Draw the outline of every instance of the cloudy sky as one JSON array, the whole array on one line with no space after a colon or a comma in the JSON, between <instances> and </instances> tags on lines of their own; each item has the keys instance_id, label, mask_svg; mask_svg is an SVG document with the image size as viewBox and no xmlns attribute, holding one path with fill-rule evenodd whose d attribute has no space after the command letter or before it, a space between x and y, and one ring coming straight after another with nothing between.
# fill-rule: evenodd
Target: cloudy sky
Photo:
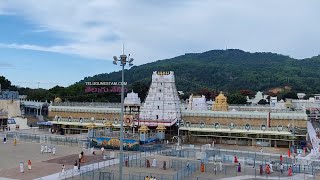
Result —
<instances>
[{"instance_id":1,"label":"cloudy sky","mask_svg":"<svg viewBox=\"0 0 320 180\"><path fill-rule=\"evenodd\" d=\"M201 52L216 49L234 48L252 52L259 52L264 51L280 53L296 58L303 58L310 57L320 54L320 22L319 0L215 0L91 0L0 0L0 75L4 75L16 85L34 87L38 87L46 88L58 85L67 86L88 76L106 72L118 71L120 67L114 66L111 61L113 56L122 54L122 44L125 43L125 52L131 54L135 59L135 65L142 64L191 52Z\"/></svg>"}]
</instances>

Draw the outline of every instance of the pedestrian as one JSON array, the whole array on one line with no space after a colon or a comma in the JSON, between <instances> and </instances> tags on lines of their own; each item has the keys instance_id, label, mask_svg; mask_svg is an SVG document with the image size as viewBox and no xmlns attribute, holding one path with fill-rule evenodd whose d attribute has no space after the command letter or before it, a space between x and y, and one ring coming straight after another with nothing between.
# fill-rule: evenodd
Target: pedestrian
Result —
<instances>
[{"instance_id":1,"label":"pedestrian","mask_svg":"<svg viewBox=\"0 0 320 180\"><path fill-rule=\"evenodd\" d=\"M31 170L32 166L31 168L31 160L28 160L28 170Z\"/></svg>"},{"instance_id":2,"label":"pedestrian","mask_svg":"<svg viewBox=\"0 0 320 180\"><path fill-rule=\"evenodd\" d=\"M238 171L240 174L241 170L241 164L239 162L238 167Z\"/></svg>"},{"instance_id":3,"label":"pedestrian","mask_svg":"<svg viewBox=\"0 0 320 180\"><path fill-rule=\"evenodd\" d=\"M101 150L102 156L104 156L104 147L102 145Z\"/></svg>"},{"instance_id":4,"label":"pedestrian","mask_svg":"<svg viewBox=\"0 0 320 180\"><path fill-rule=\"evenodd\" d=\"M79 162L81 162L82 156L80 152L79 157Z\"/></svg>"},{"instance_id":5,"label":"pedestrian","mask_svg":"<svg viewBox=\"0 0 320 180\"><path fill-rule=\"evenodd\" d=\"M15 140L14 138L14 146L16 146L17 142L16 138Z\"/></svg>"},{"instance_id":6,"label":"pedestrian","mask_svg":"<svg viewBox=\"0 0 320 180\"><path fill-rule=\"evenodd\" d=\"M260 175L263 175L263 168L261 164L260 167Z\"/></svg>"},{"instance_id":7,"label":"pedestrian","mask_svg":"<svg viewBox=\"0 0 320 180\"><path fill-rule=\"evenodd\" d=\"M263 154L263 148L260 148L260 153Z\"/></svg>"},{"instance_id":8,"label":"pedestrian","mask_svg":"<svg viewBox=\"0 0 320 180\"><path fill-rule=\"evenodd\" d=\"M151 175L150 180L154 180L154 179Z\"/></svg>"},{"instance_id":9,"label":"pedestrian","mask_svg":"<svg viewBox=\"0 0 320 180\"><path fill-rule=\"evenodd\" d=\"M222 171L223 169L222 165L222 161L220 161L219 164L219 171Z\"/></svg>"},{"instance_id":10,"label":"pedestrian","mask_svg":"<svg viewBox=\"0 0 320 180\"><path fill-rule=\"evenodd\" d=\"M47 153L48 151L48 146L46 144L44 147L44 152Z\"/></svg>"},{"instance_id":11,"label":"pedestrian","mask_svg":"<svg viewBox=\"0 0 320 180\"><path fill-rule=\"evenodd\" d=\"M146 160L146 164L147 168L150 168L150 161L148 160Z\"/></svg>"},{"instance_id":12,"label":"pedestrian","mask_svg":"<svg viewBox=\"0 0 320 180\"><path fill-rule=\"evenodd\" d=\"M152 167L156 167L156 159L154 158L152 163Z\"/></svg>"},{"instance_id":13,"label":"pedestrian","mask_svg":"<svg viewBox=\"0 0 320 180\"><path fill-rule=\"evenodd\" d=\"M24 173L24 163L22 162L20 162L20 173Z\"/></svg>"},{"instance_id":14,"label":"pedestrian","mask_svg":"<svg viewBox=\"0 0 320 180\"><path fill-rule=\"evenodd\" d=\"M283 157L284 156L280 155L280 163L284 162L283 161Z\"/></svg>"},{"instance_id":15,"label":"pedestrian","mask_svg":"<svg viewBox=\"0 0 320 180\"><path fill-rule=\"evenodd\" d=\"M271 162L269 163L270 171L272 174L273 172L273 166Z\"/></svg>"},{"instance_id":16,"label":"pedestrian","mask_svg":"<svg viewBox=\"0 0 320 180\"><path fill-rule=\"evenodd\" d=\"M190 167L190 164L188 160L187 162L187 167L188 171Z\"/></svg>"},{"instance_id":17,"label":"pedestrian","mask_svg":"<svg viewBox=\"0 0 320 180\"><path fill-rule=\"evenodd\" d=\"M284 168L283 164L280 164L280 170L281 174L283 174L283 170Z\"/></svg>"},{"instance_id":18,"label":"pedestrian","mask_svg":"<svg viewBox=\"0 0 320 180\"><path fill-rule=\"evenodd\" d=\"M163 169L166 170L166 161L164 161L163 165Z\"/></svg>"},{"instance_id":19,"label":"pedestrian","mask_svg":"<svg viewBox=\"0 0 320 180\"><path fill-rule=\"evenodd\" d=\"M7 140L6 136L4 136L3 141L4 144L6 144Z\"/></svg>"},{"instance_id":20,"label":"pedestrian","mask_svg":"<svg viewBox=\"0 0 320 180\"><path fill-rule=\"evenodd\" d=\"M215 175L217 171L217 165L215 161L213 164L213 169Z\"/></svg>"},{"instance_id":21,"label":"pedestrian","mask_svg":"<svg viewBox=\"0 0 320 180\"><path fill-rule=\"evenodd\" d=\"M153 180L157 180L155 176Z\"/></svg>"},{"instance_id":22,"label":"pedestrian","mask_svg":"<svg viewBox=\"0 0 320 180\"><path fill-rule=\"evenodd\" d=\"M238 163L238 161L237 156L234 156L234 163Z\"/></svg>"},{"instance_id":23,"label":"pedestrian","mask_svg":"<svg viewBox=\"0 0 320 180\"><path fill-rule=\"evenodd\" d=\"M66 172L65 171L65 165L63 163L62 168L62 173Z\"/></svg>"},{"instance_id":24,"label":"pedestrian","mask_svg":"<svg viewBox=\"0 0 320 180\"><path fill-rule=\"evenodd\" d=\"M78 166L77 160L76 162L75 160L74 166L74 170L77 170Z\"/></svg>"},{"instance_id":25,"label":"pedestrian","mask_svg":"<svg viewBox=\"0 0 320 180\"><path fill-rule=\"evenodd\" d=\"M288 176L292 176L292 167L290 166L288 170Z\"/></svg>"},{"instance_id":26,"label":"pedestrian","mask_svg":"<svg viewBox=\"0 0 320 180\"><path fill-rule=\"evenodd\" d=\"M151 179L147 176L146 175L145 180L149 180Z\"/></svg>"},{"instance_id":27,"label":"pedestrian","mask_svg":"<svg viewBox=\"0 0 320 180\"><path fill-rule=\"evenodd\" d=\"M129 167L128 158L129 157L126 157L125 162L125 166L128 167Z\"/></svg>"},{"instance_id":28,"label":"pedestrian","mask_svg":"<svg viewBox=\"0 0 320 180\"><path fill-rule=\"evenodd\" d=\"M53 155L57 154L56 153L56 148L57 147L53 146L52 151Z\"/></svg>"},{"instance_id":29,"label":"pedestrian","mask_svg":"<svg viewBox=\"0 0 320 180\"><path fill-rule=\"evenodd\" d=\"M43 154L44 150L44 146L42 144L40 148L41 154Z\"/></svg>"}]
</instances>

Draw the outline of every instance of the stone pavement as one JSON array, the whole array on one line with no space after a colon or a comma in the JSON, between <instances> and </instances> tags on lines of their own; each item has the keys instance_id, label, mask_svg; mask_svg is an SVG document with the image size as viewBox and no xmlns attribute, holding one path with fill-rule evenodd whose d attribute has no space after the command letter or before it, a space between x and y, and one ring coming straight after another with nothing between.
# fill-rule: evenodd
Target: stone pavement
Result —
<instances>
[{"instance_id":1,"label":"stone pavement","mask_svg":"<svg viewBox=\"0 0 320 180\"><path fill-rule=\"evenodd\" d=\"M13 142L10 141L5 144L1 143L0 146L1 161L0 162L0 177L6 178L19 179L33 179L33 178L46 175L50 173L61 171L61 165L54 165L48 162L42 162L51 159L59 158L63 157L67 155L77 154L81 152L81 149L77 147L71 147L59 145L55 145L56 149L56 155L54 156L50 153L45 153L41 154L40 149L40 143L22 142L18 142L16 146L13 146ZM24 162L25 173L19 173L19 162ZM27 167L27 161L30 159L32 163L32 169L29 173ZM66 168L71 168L73 165L67 166L66 164ZM72 160L74 163L74 158Z\"/></svg>"}]
</instances>

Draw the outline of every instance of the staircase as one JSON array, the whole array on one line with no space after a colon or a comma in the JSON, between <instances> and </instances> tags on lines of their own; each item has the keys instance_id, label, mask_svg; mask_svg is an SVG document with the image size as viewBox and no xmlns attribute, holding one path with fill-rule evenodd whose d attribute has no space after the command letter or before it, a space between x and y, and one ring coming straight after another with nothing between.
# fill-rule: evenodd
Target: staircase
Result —
<instances>
[{"instance_id":1,"label":"staircase","mask_svg":"<svg viewBox=\"0 0 320 180\"><path fill-rule=\"evenodd\" d=\"M314 151L316 156L320 155L319 154L319 144L320 140L317 136L316 132L311 122L309 120L307 123L307 127L308 133L311 143L313 147L313 151ZM312 154L311 152L310 156Z\"/></svg>"}]
</instances>

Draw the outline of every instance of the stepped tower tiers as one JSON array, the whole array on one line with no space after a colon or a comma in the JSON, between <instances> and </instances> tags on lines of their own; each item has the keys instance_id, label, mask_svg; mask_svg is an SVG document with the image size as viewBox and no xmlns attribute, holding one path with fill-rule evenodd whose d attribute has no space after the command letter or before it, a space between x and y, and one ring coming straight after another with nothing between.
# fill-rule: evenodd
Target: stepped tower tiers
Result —
<instances>
[{"instance_id":1,"label":"stepped tower tiers","mask_svg":"<svg viewBox=\"0 0 320 180\"><path fill-rule=\"evenodd\" d=\"M138 93L134 93L132 89L132 92L127 94L127 97L125 97L124 102L124 108L125 108L124 110L126 114L132 114L137 115L140 111L141 101L139 97L138 98Z\"/></svg>"},{"instance_id":2,"label":"stepped tower tiers","mask_svg":"<svg viewBox=\"0 0 320 180\"><path fill-rule=\"evenodd\" d=\"M155 71L152 75L152 81L145 101L141 109L139 117L139 122L135 124L139 125L138 126L142 125L151 126L158 126L158 122L166 126L173 126L176 122L181 120L181 116L180 101L177 90L175 84L174 71L166 72L159 72Z\"/></svg>"},{"instance_id":3,"label":"stepped tower tiers","mask_svg":"<svg viewBox=\"0 0 320 180\"><path fill-rule=\"evenodd\" d=\"M200 96L194 96L192 93L189 98L189 101L188 110L195 110L204 111L208 110L207 108L206 99L204 95Z\"/></svg>"},{"instance_id":4,"label":"stepped tower tiers","mask_svg":"<svg viewBox=\"0 0 320 180\"><path fill-rule=\"evenodd\" d=\"M220 93L215 99L214 106L213 104L212 110L215 111L228 111L228 106L227 99L221 91Z\"/></svg>"}]
</instances>

